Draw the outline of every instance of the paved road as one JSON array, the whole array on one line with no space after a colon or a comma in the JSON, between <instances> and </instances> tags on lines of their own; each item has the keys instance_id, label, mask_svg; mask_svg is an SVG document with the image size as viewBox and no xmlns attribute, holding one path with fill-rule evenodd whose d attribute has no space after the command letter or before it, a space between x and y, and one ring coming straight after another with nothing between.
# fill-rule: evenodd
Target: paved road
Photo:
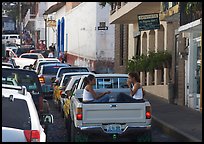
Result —
<instances>
[{"instance_id":1,"label":"paved road","mask_svg":"<svg viewBox=\"0 0 204 144\"><path fill-rule=\"evenodd\" d=\"M53 100L48 100L48 101L50 105L51 113L53 114L54 118L54 122L53 124L49 126L47 140L49 142L68 142L67 137L67 132L65 127L64 120L54 104ZM153 123L152 124L152 142L178 142L182 141L177 138L171 136L162 132L162 130Z\"/></svg>"}]
</instances>

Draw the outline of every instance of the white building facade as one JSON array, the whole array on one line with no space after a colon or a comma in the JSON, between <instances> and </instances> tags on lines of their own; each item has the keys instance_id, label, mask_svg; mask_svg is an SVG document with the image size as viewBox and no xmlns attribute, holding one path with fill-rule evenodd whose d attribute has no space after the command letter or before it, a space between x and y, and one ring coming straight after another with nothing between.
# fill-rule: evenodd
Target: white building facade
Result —
<instances>
[{"instance_id":1,"label":"white building facade","mask_svg":"<svg viewBox=\"0 0 204 144\"><path fill-rule=\"evenodd\" d=\"M65 37L64 51L68 51L68 63L79 66L86 66L93 70L102 72L108 72L112 71L111 66L114 60L114 25L110 25L108 21L109 19L110 6L108 5L102 9L98 2L83 2L66 13L65 20L65 33L64 39ZM105 25L107 30L97 30L101 22ZM107 69L97 68L98 65L106 67L108 64L109 66Z\"/></svg>"}]
</instances>

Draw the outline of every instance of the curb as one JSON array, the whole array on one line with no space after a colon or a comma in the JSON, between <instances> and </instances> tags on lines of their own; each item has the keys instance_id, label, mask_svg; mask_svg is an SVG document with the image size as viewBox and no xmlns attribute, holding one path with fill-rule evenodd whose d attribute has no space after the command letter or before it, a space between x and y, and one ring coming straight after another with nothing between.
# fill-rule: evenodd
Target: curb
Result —
<instances>
[{"instance_id":1,"label":"curb","mask_svg":"<svg viewBox=\"0 0 204 144\"><path fill-rule=\"evenodd\" d=\"M161 128L162 130L163 131L168 134L172 136L176 137L180 139L182 139L182 141L187 142L202 142L202 140L196 138L180 130L175 127L174 127L163 121L159 119L152 115L152 122L156 124L155 125Z\"/></svg>"}]
</instances>

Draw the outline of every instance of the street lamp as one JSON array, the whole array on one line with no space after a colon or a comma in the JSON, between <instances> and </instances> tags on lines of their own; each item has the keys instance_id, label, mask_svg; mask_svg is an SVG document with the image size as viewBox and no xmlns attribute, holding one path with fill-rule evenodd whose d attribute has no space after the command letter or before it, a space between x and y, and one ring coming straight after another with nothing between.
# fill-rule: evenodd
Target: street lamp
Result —
<instances>
[{"instance_id":1,"label":"street lamp","mask_svg":"<svg viewBox=\"0 0 204 144\"><path fill-rule=\"evenodd\" d=\"M43 16L45 23L45 44L47 48L47 21L48 15L44 13Z\"/></svg>"}]
</instances>

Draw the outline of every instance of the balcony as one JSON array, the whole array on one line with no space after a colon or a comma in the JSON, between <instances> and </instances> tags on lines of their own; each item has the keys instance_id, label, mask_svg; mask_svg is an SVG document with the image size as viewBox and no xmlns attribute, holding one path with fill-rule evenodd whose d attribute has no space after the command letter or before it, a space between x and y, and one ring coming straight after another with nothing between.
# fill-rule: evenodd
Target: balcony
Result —
<instances>
[{"instance_id":1,"label":"balcony","mask_svg":"<svg viewBox=\"0 0 204 144\"><path fill-rule=\"evenodd\" d=\"M202 2L184 2L180 2L180 26L185 25L192 22L202 18ZM190 3L194 3L194 6L189 7L189 5Z\"/></svg>"},{"instance_id":2,"label":"balcony","mask_svg":"<svg viewBox=\"0 0 204 144\"><path fill-rule=\"evenodd\" d=\"M24 19L24 27L28 27L27 26L31 21L32 25L35 21L36 14L35 16L35 14L31 14L31 10L29 8Z\"/></svg>"},{"instance_id":3,"label":"balcony","mask_svg":"<svg viewBox=\"0 0 204 144\"><path fill-rule=\"evenodd\" d=\"M155 13L159 13L160 9L160 2L114 2L113 4L112 2L111 8L109 22L112 24L124 24L133 23L137 23L137 15L142 14Z\"/></svg>"}]
</instances>

